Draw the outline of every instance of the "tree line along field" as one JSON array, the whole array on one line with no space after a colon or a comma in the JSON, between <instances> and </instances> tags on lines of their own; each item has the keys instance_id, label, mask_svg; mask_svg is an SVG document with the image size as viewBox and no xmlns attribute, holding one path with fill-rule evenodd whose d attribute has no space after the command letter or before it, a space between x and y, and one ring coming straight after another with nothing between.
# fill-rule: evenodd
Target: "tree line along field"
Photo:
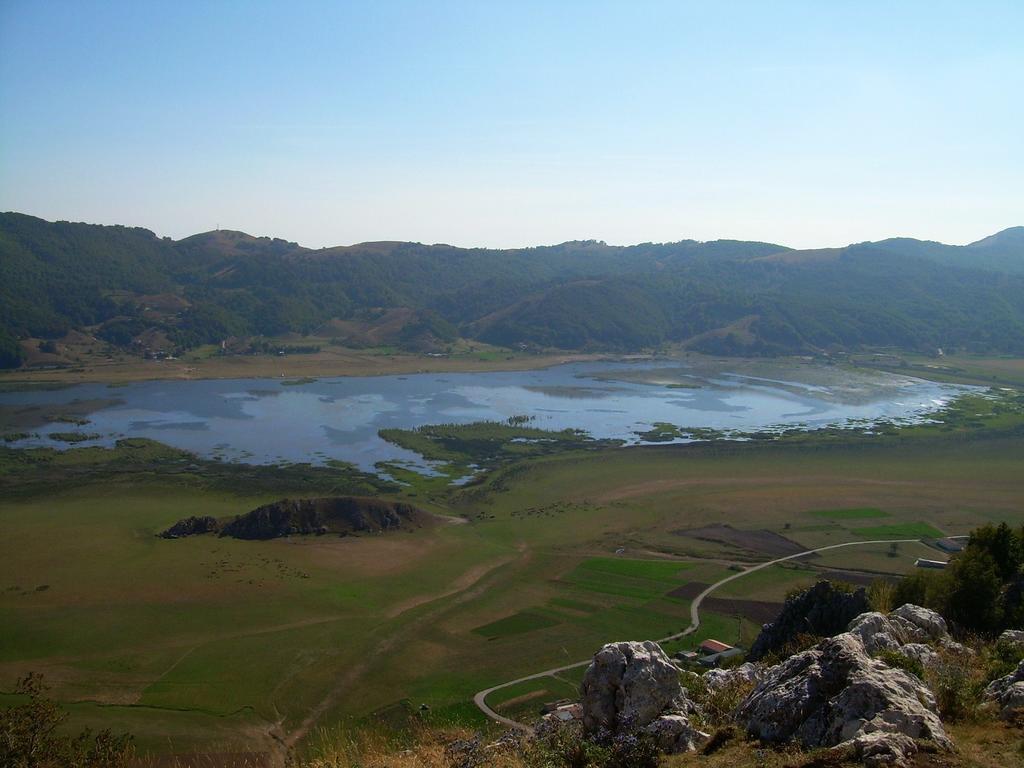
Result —
<instances>
[{"instance_id":1,"label":"tree line along field","mask_svg":"<svg viewBox=\"0 0 1024 768\"><path fill-rule=\"evenodd\" d=\"M85 382L120 383L157 379L321 377L330 376L365 376L430 372L455 372L489 370L519 370L548 366L570 361L598 359L604 356L592 353L538 352L499 348L479 342L455 342L444 358L391 347L355 348L332 344L330 337L300 337L301 342L319 347L319 351L306 354L238 354L224 355L219 353L219 345L206 345L184 353L174 359L148 359L93 342L67 338L58 345L62 356L52 359L38 356L38 365L0 372L0 383L72 384ZM31 348L44 342L39 338L22 342ZM282 344L295 341L290 336L277 340Z\"/></svg>"},{"instance_id":2,"label":"tree line along field","mask_svg":"<svg viewBox=\"0 0 1024 768\"><path fill-rule=\"evenodd\" d=\"M686 626L694 590L730 574L729 564L771 560L777 547L809 548L847 541L963 533L986 521L1024 522L1019 439L994 435L965 442L853 443L820 450L798 443L610 449L562 454L506 465L475 486L409 500L456 521L409 533L340 538L318 537L252 542L203 537L166 542L153 534L186 515L229 516L293 493L295 484L224 482L202 485L150 470L80 478L67 488L39 483L0 501L5 553L0 568L0 689L9 690L26 671L41 671L73 715L69 724L130 730L145 752L260 751L279 739L301 745L316 739L318 724L364 724L376 714L409 713L426 703L431 721L482 724L472 693L506 680L585 658L605 641L663 637ZM937 552L921 544L879 544L781 564L729 583L702 612L702 631L668 649L690 647L704 637L749 643L759 627L749 614L826 573L862 578L906 572L916 558ZM524 713L565 692L565 681L546 680L518 691L507 711Z\"/></svg>"}]
</instances>

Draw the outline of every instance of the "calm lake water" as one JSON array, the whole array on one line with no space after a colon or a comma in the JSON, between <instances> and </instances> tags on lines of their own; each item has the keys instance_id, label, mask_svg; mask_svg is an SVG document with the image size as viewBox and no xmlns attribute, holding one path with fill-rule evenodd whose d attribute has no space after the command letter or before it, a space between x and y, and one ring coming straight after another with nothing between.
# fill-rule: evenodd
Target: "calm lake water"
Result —
<instances>
[{"instance_id":1,"label":"calm lake water","mask_svg":"<svg viewBox=\"0 0 1024 768\"><path fill-rule=\"evenodd\" d=\"M73 401L106 401L85 416L90 422L81 426L57 421L31 430L34 436L10 445L69 447L47 436L51 433L77 431L101 436L77 445L110 445L120 437L148 437L204 456L254 463L348 461L370 471L378 461L402 461L424 466L419 456L379 439L378 429L505 419L516 414L533 416L532 426L551 429L579 428L598 438L615 438L637 443L638 433L661 421L680 426L746 431L798 426L810 429L885 420L919 420L968 388L885 374L871 375L811 366L703 370L677 362L640 364L599 362L563 365L539 371L429 374L356 378L328 378L302 384L260 379L143 382L115 388L91 383L60 390L0 393L0 406L42 405L46 414L60 415L60 409Z\"/></svg>"}]
</instances>

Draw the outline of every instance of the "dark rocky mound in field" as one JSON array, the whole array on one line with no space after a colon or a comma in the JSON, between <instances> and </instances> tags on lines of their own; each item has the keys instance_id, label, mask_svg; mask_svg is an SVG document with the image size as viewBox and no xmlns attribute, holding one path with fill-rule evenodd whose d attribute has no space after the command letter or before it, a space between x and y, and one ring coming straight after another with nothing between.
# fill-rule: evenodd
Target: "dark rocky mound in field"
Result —
<instances>
[{"instance_id":1,"label":"dark rocky mound in field","mask_svg":"<svg viewBox=\"0 0 1024 768\"><path fill-rule=\"evenodd\" d=\"M242 539L261 540L293 535L336 533L344 535L420 528L431 519L428 514L408 504L361 497L336 497L311 499L286 499L260 507L223 525L219 535Z\"/></svg>"},{"instance_id":2,"label":"dark rocky mound in field","mask_svg":"<svg viewBox=\"0 0 1024 768\"><path fill-rule=\"evenodd\" d=\"M173 539L202 534L217 532L220 527L218 521L211 516L204 516L202 517L193 516L180 520L158 535L164 538Z\"/></svg>"},{"instance_id":3,"label":"dark rocky mound in field","mask_svg":"<svg viewBox=\"0 0 1024 768\"><path fill-rule=\"evenodd\" d=\"M787 599L778 617L774 622L764 625L747 656L749 661L756 661L771 653L781 651L801 634L817 637L830 637L845 631L854 618L870 610L864 587L851 592L838 588L828 581L819 581L812 587Z\"/></svg>"}]
</instances>

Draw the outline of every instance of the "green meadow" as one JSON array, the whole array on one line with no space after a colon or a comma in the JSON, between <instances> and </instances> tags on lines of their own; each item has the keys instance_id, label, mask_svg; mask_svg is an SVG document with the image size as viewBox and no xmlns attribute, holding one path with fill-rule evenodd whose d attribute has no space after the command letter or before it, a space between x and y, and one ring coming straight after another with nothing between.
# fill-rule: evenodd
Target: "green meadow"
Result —
<instances>
[{"instance_id":1,"label":"green meadow","mask_svg":"<svg viewBox=\"0 0 1024 768\"><path fill-rule=\"evenodd\" d=\"M941 538L944 534L933 526L924 522L916 521L899 524L873 526L851 529L857 534L866 538Z\"/></svg>"},{"instance_id":2,"label":"green meadow","mask_svg":"<svg viewBox=\"0 0 1024 768\"><path fill-rule=\"evenodd\" d=\"M485 724L471 700L476 691L528 674L585 659L605 641L666 637L688 626L691 597L744 565L774 559L781 540L791 551L871 539L925 539L960 534L989 521L1024 522L1019 433L998 412L999 429L964 428L957 438L914 430L906 439L790 440L637 447L575 446L511 460L495 441L521 426L479 428L473 435L496 459L493 471L468 486L382 484L344 467L252 470L214 462L196 469L185 455L145 441L109 452L93 448L0 455L0 524L4 532L0 579L0 691L29 671L41 672L70 714L69 727L129 729L149 752L266 750L281 742L308 745L322 726L356 727L387 713L390 724L425 705L430 721ZM205 536L168 541L155 534L185 515L231 516L284 496L332 492L369 492L419 505L438 516L435 524L412 532L242 541ZM667 646L672 653L708 637L747 644L755 637L760 623L745 614L744 602L779 603L789 591L838 572L863 578L905 573L932 550L924 543L887 543L837 549L770 567L732 581L713 596L731 601L703 611L700 632ZM546 701L569 696L578 677L570 673L502 690L492 703L525 718ZM446 429L416 438L438 440L458 463L468 460L467 443Z\"/></svg>"},{"instance_id":3,"label":"green meadow","mask_svg":"<svg viewBox=\"0 0 1024 768\"><path fill-rule=\"evenodd\" d=\"M815 510L807 513L811 515L832 520L859 520L863 519L887 517L889 513L876 508L855 508L853 509L835 509Z\"/></svg>"},{"instance_id":4,"label":"green meadow","mask_svg":"<svg viewBox=\"0 0 1024 768\"><path fill-rule=\"evenodd\" d=\"M554 626L560 623L559 619L532 611L523 611L474 629L473 632L491 640Z\"/></svg>"}]
</instances>

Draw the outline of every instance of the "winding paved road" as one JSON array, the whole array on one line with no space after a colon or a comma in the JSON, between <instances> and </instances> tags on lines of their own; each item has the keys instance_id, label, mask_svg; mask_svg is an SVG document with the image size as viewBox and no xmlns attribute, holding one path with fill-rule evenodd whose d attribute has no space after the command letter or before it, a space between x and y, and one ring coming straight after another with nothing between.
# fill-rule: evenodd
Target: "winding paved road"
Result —
<instances>
[{"instance_id":1,"label":"winding paved road","mask_svg":"<svg viewBox=\"0 0 1024 768\"><path fill-rule=\"evenodd\" d=\"M715 590L732 581L778 563L825 551L852 546L898 543L918 543L921 539L904 539L900 540L884 539L885 540L856 541L830 545L782 557L752 566L742 571L730 575L709 586L692 601L690 610L691 623L686 629L657 641L663 643L675 640L695 632L700 626L699 608L702 601ZM529 726L498 714L486 702L486 698L495 691L524 682L553 675L590 664L590 658L579 662L550 669L503 683L481 691L474 695L473 700L476 705L487 717L506 726L528 732L533 731Z\"/></svg>"}]
</instances>

